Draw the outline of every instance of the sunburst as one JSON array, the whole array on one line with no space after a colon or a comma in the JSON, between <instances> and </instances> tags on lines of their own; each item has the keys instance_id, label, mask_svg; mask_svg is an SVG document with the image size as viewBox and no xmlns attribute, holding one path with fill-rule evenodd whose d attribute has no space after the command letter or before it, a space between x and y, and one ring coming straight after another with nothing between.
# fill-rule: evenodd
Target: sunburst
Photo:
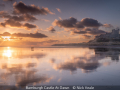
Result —
<instances>
[{"instance_id":1,"label":"sunburst","mask_svg":"<svg viewBox=\"0 0 120 90\"><path fill-rule=\"evenodd\" d=\"M0 36L5 40L9 40L10 41L11 36Z\"/></svg>"}]
</instances>

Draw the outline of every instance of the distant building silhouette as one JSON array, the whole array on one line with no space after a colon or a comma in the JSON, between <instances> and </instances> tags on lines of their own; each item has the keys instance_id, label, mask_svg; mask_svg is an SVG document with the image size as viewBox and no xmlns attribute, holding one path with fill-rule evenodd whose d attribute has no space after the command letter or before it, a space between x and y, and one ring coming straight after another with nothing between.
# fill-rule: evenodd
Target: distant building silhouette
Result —
<instances>
[{"instance_id":1,"label":"distant building silhouette","mask_svg":"<svg viewBox=\"0 0 120 90\"><path fill-rule=\"evenodd\" d=\"M115 61L119 61L120 49L116 48L118 49L110 48L94 48L96 56L97 55L108 57L111 57L111 60Z\"/></svg>"},{"instance_id":2,"label":"distant building silhouette","mask_svg":"<svg viewBox=\"0 0 120 90\"><path fill-rule=\"evenodd\" d=\"M102 34L98 36L97 35L95 39L103 38L111 40L112 39L120 39L119 29L113 29L111 33Z\"/></svg>"},{"instance_id":3,"label":"distant building silhouette","mask_svg":"<svg viewBox=\"0 0 120 90\"><path fill-rule=\"evenodd\" d=\"M112 44L117 44L115 45L120 44L120 38L119 29L113 29L111 33L110 31L108 34L108 32L104 34L102 34L98 36L96 36L94 40L90 40L88 43L90 44L88 45L102 45L107 44L105 45L110 45L112 41ZM107 43L102 43L102 42L106 42ZM108 42L109 42L109 43L108 44Z\"/></svg>"}]
</instances>

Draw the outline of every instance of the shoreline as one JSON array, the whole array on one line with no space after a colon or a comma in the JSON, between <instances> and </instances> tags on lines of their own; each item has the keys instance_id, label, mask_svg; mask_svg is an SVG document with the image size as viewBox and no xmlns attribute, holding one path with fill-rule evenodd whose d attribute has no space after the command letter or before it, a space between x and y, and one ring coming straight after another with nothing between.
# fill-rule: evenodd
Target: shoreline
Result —
<instances>
[{"instance_id":1,"label":"shoreline","mask_svg":"<svg viewBox=\"0 0 120 90\"><path fill-rule=\"evenodd\" d=\"M36 48L80 48L78 47L87 48L85 47L94 48L120 48L120 45L82 45L78 46L55 46L41 47L33 47ZM32 48L30 47L10 47L12 48ZM8 48L5 46L6 47L2 46L0 48L5 47L3 48ZM11 46L7 46L9 47Z\"/></svg>"}]
</instances>

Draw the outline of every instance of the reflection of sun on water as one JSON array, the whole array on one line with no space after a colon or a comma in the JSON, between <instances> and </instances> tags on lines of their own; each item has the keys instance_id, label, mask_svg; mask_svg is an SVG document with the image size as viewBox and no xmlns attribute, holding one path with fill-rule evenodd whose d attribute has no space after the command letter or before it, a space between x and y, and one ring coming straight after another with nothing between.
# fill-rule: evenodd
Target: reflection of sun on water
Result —
<instances>
[{"instance_id":1,"label":"reflection of sun on water","mask_svg":"<svg viewBox=\"0 0 120 90\"><path fill-rule=\"evenodd\" d=\"M7 50L4 50L3 55L3 56L7 57L11 57L12 55L12 50L10 50L10 47L7 47Z\"/></svg>"}]
</instances>

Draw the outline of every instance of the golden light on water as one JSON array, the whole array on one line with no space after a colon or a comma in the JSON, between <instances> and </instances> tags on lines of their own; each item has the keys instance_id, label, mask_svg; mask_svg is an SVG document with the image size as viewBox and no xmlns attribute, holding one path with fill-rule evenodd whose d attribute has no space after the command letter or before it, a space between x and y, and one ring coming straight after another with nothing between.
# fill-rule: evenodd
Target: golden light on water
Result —
<instances>
[{"instance_id":1,"label":"golden light on water","mask_svg":"<svg viewBox=\"0 0 120 90\"><path fill-rule=\"evenodd\" d=\"M8 58L12 56L12 50L10 50L10 47L8 47L6 48L8 49L3 51L3 56L8 57Z\"/></svg>"}]
</instances>

